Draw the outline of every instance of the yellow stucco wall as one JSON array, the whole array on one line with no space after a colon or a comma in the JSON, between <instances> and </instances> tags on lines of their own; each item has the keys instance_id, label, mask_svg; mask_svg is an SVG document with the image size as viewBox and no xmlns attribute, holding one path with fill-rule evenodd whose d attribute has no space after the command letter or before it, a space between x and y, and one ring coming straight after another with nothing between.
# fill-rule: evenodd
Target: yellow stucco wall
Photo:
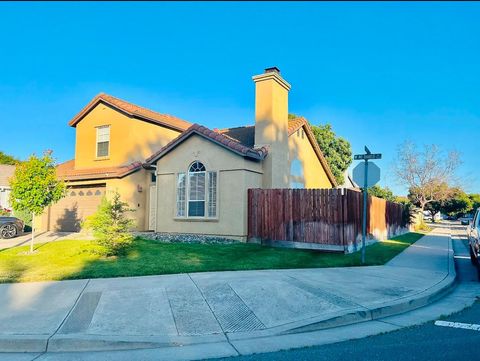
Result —
<instances>
[{"instance_id":1,"label":"yellow stucco wall","mask_svg":"<svg viewBox=\"0 0 480 361\"><path fill-rule=\"evenodd\" d=\"M281 76L275 73L266 73L253 77L255 84L255 147L269 145L269 156L264 161L264 167L263 188L284 188L288 187L288 94L290 86Z\"/></svg>"},{"instance_id":2,"label":"yellow stucco wall","mask_svg":"<svg viewBox=\"0 0 480 361\"><path fill-rule=\"evenodd\" d=\"M161 232L184 233L193 233L214 235L245 240L247 233L247 188L258 188L262 186L262 165L258 162L247 160L197 135L193 135L157 162L157 231ZM218 219L211 220L185 219L176 218L176 174L180 172L187 172L190 164L196 160L201 161L208 171L218 171L217 191L218 197L217 209Z\"/></svg>"},{"instance_id":3,"label":"yellow stucco wall","mask_svg":"<svg viewBox=\"0 0 480 361\"><path fill-rule=\"evenodd\" d=\"M116 110L104 104L100 103L93 109L77 124L76 129L75 166L76 169L100 167L109 167L122 165L144 160L180 134L179 132L157 125L136 119L131 118ZM108 157L101 159L97 159L96 154L96 127L110 124L110 148Z\"/></svg>"},{"instance_id":4,"label":"yellow stucco wall","mask_svg":"<svg viewBox=\"0 0 480 361\"><path fill-rule=\"evenodd\" d=\"M306 135L303 127L289 137L289 163L290 185L294 182L303 183L304 188L332 188L332 184L327 175L315 152L313 147Z\"/></svg>"},{"instance_id":5,"label":"yellow stucco wall","mask_svg":"<svg viewBox=\"0 0 480 361\"><path fill-rule=\"evenodd\" d=\"M114 192L118 191L123 201L128 202L131 209L136 210L128 215L135 220L136 225L135 229L141 231L145 230L149 227L147 226L148 212L147 203L149 191L149 184L150 176L146 170L142 169L124 178L107 180L107 184L106 188L107 197L111 197Z\"/></svg>"}]
</instances>

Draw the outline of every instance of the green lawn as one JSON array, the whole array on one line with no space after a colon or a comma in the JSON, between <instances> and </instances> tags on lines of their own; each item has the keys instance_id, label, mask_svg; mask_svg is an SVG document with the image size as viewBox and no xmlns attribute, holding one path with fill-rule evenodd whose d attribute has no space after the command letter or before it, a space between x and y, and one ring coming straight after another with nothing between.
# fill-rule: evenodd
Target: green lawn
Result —
<instances>
[{"instance_id":1,"label":"green lawn","mask_svg":"<svg viewBox=\"0 0 480 361\"><path fill-rule=\"evenodd\" d=\"M34 254L26 254L28 246L0 250L0 283L52 280L153 275L192 272L238 270L296 268L336 267L361 265L359 252L352 254L325 253L305 250L264 247L254 244L210 245L192 244L167 244L144 240L136 240L125 256L106 258L92 252L97 247L94 242L73 240L38 244ZM424 235L420 233L409 233L367 247L367 265L380 265L385 263Z\"/></svg>"}]
</instances>

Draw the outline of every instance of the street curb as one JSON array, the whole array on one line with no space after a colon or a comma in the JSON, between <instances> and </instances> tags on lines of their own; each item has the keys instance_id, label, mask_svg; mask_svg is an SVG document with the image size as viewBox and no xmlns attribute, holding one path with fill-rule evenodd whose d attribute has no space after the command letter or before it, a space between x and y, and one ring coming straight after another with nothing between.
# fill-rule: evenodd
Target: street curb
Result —
<instances>
[{"instance_id":1,"label":"street curb","mask_svg":"<svg viewBox=\"0 0 480 361\"><path fill-rule=\"evenodd\" d=\"M120 350L143 349L178 347L197 345L202 345L228 343L228 341L224 334L217 334L197 336L112 336L94 335L56 334L49 340L47 349L49 352L92 351L99 351Z\"/></svg>"},{"instance_id":2,"label":"street curb","mask_svg":"<svg viewBox=\"0 0 480 361\"><path fill-rule=\"evenodd\" d=\"M1 352L45 352L47 349L48 340L51 335L2 335L0 338L0 348Z\"/></svg>"},{"instance_id":3,"label":"street curb","mask_svg":"<svg viewBox=\"0 0 480 361\"><path fill-rule=\"evenodd\" d=\"M443 279L430 287L413 295L406 296L371 309L361 306L334 313L258 331L242 332L196 336L118 336L71 334L35 335L6 335L0 336L0 352L63 352L104 351L142 349L162 349L189 346L214 345L235 342L246 342L274 337L305 333L373 321L390 316L397 315L417 309L436 301L450 293L456 287L456 274L455 269L452 237L450 235L448 257L448 271Z\"/></svg>"}]
</instances>

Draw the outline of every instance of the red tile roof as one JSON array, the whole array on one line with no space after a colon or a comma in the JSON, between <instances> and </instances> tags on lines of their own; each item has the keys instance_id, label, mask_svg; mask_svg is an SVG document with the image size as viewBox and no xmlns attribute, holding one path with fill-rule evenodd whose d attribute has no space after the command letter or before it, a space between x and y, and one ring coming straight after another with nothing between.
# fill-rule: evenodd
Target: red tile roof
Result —
<instances>
[{"instance_id":1,"label":"red tile roof","mask_svg":"<svg viewBox=\"0 0 480 361\"><path fill-rule=\"evenodd\" d=\"M147 164L151 164L155 162L167 153L173 149L179 144L190 136L196 134L205 138L231 151L247 158L258 160L264 159L268 153L267 147L255 148L248 147L238 141L233 139L218 132L216 132L198 124L193 124L192 126L179 136L173 140L150 157L146 161Z\"/></svg>"},{"instance_id":2,"label":"red tile roof","mask_svg":"<svg viewBox=\"0 0 480 361\"><path fill-rule=\"evenodd\" d=\"M296 117L298 118L290 119L289 118L288 125L288 130L290 136L303 126L309 124L307 120L303 117Z\"/></svg>"},{"instance_id":3,"label":"red tile roof","mask_svg":"<svg viewBox=\"0 0 480 361\"><path fill-rule=\"evenodd\" d=\"M213 131L198 124L192 124L174 116L158 113L101 92L70 121L69 125L74 127L99 103L103 103L119 110L132 117L170 128L182 132L180 135L146 160L147 164L151 164L167 153L177 145L194 133L212 141L244 157L260 160L265 158L268 152L267 147L255 148L255 126L247 126ZM85 169L76 170L74 166L74 159L57 167L58 174L66 179L73 180L108 178L121 178L141 168L141 162L136 162L127 166ZM336 186L336 181L321 150L318 145L308 122L304 117L297 117L288 121L288 132L290 136L301 127L305 127L305 132L312 145L332 184Z\"/></svg>"},{"instance_id":4,"label":"red tile roof","mask_svg":"<svg viewBox=\"0 0 480 361\"><path fill-rule=\"evenodd\" d=\"M218 130L218 132L234 140L239 142L245 146L253 148L255 144L255 126L251 125L252 126L247 126L231 128L222 129Z\"/></svg>"},{"instance_id":5,"label":"red tile roof","mask_svg":"<svg viewBox=\"0 0 480 361\"><path fill-rule=\"evenodd\" d=\"M113 178L122 178L140 169L142 166L142 162L135 162L125 166L96 168L80 169L75 169L75 160L70 160L57 166L57 176L65 180L70 181Z\"/></svg>"},{"instance_id":6,"label":"red tile roof","mask_svg":"<svg viewBox=\"0 0 480 361\"><path fill-rule=\"evenodd\" d=\"M255 125L244 126L231 128L226 128L217 131L249 147L254 147L255 139ZM289 135L292 135L293 133L304 125L309 123L306 119L302 117L297 117L288 121L288 129Z\"/></svg>"},{"instance_id":7,"label":"red tile roof","mask_svg":"<svg viewBox=\"0 0 480 361\"><path fill-rule=\"evenodd\" d=\"M329 179L333 186L337 186L336 180L315 138L308 121L303 116L288 120L288 130L289 136L295 133L299 129L304 127L307 137L312 145L313 148ZM219 130L220 133L248 147L253 147L255 142L255 126L243 126L245 127L228 128Z\"/></svg>"},{"instance_id":8,"label":"red tile roof","mask_svg":"<svg viewBox=\"0 0 480 361\"><path fill-rule=\"evenodd\" d=\"M69 123L70 126L74 127L99 103L103 103L121 111L132 117L145 121L164 126L179 131L184 131L190 127L191 123L176 117L170 115L158 113L154 111L136 105L104 93L100 93L89 102Z\"/></svg>"}]
</instances>

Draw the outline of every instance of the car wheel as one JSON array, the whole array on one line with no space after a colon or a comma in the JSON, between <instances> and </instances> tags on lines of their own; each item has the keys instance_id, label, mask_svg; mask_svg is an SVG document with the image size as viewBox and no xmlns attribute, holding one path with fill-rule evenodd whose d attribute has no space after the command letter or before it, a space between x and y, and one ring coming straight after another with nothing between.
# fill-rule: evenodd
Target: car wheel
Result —
<instances>
[{"instance_id":1,"label":"car wheel","mask_svg":"<svg viewBox=\"0 0 480 361\"><path fill-rule=\"evenodd\" d=\"M0 234L1 238L7 239L14 238L17 234L17 228L12 224L6 224L8 225L4 225L0 230Z\"/></svg>"},{"instance_id":2,"label":"car wheel","mask_svg":"<svg viewBox=\"0 0 480 361\"><path fill-rule=\"evenodd\" d=\"M475 266L476 266L476 261L477 261L474 253L472 249L471 245L469 246L470 256L471 264Z\"/></svg>"}]
</instances>

